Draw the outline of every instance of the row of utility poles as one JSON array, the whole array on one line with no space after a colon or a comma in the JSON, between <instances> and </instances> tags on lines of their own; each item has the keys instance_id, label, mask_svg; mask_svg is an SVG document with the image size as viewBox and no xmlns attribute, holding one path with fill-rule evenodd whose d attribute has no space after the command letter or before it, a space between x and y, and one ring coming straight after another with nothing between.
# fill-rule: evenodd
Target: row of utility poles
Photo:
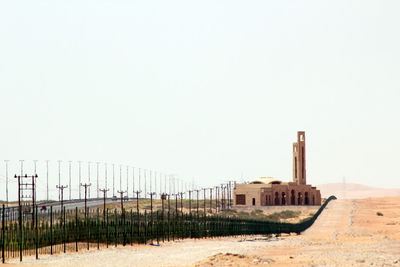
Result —
<instances>
[{"instance_id":1,"label":"row of utility poles","mask_svg":"<svg viewBox=\"0 0 400 267\"><path fill-rule=\"evenodd\" d=\"M188 192L189 208L189 213L192 213L192 205L193 195L196 191L196 213L199 213L200 192L203 191L203 211L205 215L207 212L207 201L208 203L208 212L212 214L214 208L216 213L222 210L231 208L233 203L232 196L232 181L215 187L192 190L170 194L166 193L161 193L160 198L162 202L162 209L164 212L164 201L168 200L168 210L170 210L170 204L171 196L175 198L175 209L178 213L178 198L180 198L180 212L183 213L183 202L184 196ZM17 175L13 176L18 180L18 194L19 220L21 221L23 216L22 212L27 213L32 213L32 219L33 225L35 220L36 200L36 178L38 178L37 174L30 176L26 175ZM56 185L56 188L59 190L60 198L61 218L63 216L64 206L64 189L68 188L68 185ZM91 183L81 183L80 187L84 188L84 202L85 216L86 218L88 194ZM103 215L105 216L108 187L98 191L103 193ZM155 192L148 192L147 194L150 198L150 205L151 213L153 210L153 203L154 197L158 194ZM120 196L121 206L121 210L124 210L123 203L125 199L124 196L128 191L117 191ZM139 212L139 203L141 191L137 190L136 192L136 203L137 212ZM215 209L213 206L213 191L215 194ZM29 206L28 202L32 202L32 207ZM209 191L208 198L206 192Z\"/></svg>"},{"instance_id":2,"label":"row of utility poles","mask_svg":"<svg viewBox=\"0 0 400 267\"><path fill-rule=\"evenodd\" d=\"M161 196L162 192L175 193L182 191L187 191L189 187L194 187L173 175L169 175L159 172L131 166L116 164L111 164L99 162L93 162L89 161L86 163L87 167L87 180L89 185L94 178L95 178L96 192L96 198L100 198L100 166L103 165L104 173L104 179L102 183L104 183L104 188L108 188L108 183L109 167L112 166L112 196L116 196L117 192L116 183L116 167L119 165L119 191L123 191L123 176L126 176L126 184L124 189L126 192L126 196L132 195L133 198L137 189L147 192L157 192L157 195ZM66 161L68 164L68 182L64 188L68 189L68 196L69 200L72 200L73 182L72 184L73 172L73 161ZM81 161L76 161L78 169L76 175L78 179L78 199L82 199L82 170L85 162ZM5 178L6 204L8 207L9 199L9 166L10 160L4 160L5 164ZM46 181L46 201L50 200L49 190L49 164L50 160L45 160L46 172L45 171ZM62 171L62 165L64 161L58 160L56 162L58 166L58 177L57 188L63 186L61 183ZM23 176L25 160L19 160L21 173L20 176ZM34 173L37 174L37 166L38 160L33 160L34 166ZM61 201L61 190L58 190L58 201ZM92 171L94 165L96 169L95 177L94 177ZM88 198L92 198L90 187L88 192ZM123 170L126 166L126 175L123 175ZM130 185L132 186L130 193ZM154 182L154 189L153 186L153 180ZM146 199L147 195L144 196Z\"/></svg>"}]
</instances>

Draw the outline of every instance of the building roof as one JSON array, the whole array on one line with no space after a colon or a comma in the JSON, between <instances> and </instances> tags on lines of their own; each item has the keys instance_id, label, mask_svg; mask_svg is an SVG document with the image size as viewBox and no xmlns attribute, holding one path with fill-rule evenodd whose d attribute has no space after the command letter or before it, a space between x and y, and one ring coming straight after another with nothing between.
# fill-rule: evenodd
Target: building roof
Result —
<instances>
[{"instance_id":1,"label":"building roof","mask_svg":"<svg viewBox=\"0 0 400 267\"><path fill-rule=\"evenodd\" d=\"M250 184L280 184L283 182L280 180L275 178L269 177L261 177L255 180L250 182Z\"/></svg>"}]
</instances>

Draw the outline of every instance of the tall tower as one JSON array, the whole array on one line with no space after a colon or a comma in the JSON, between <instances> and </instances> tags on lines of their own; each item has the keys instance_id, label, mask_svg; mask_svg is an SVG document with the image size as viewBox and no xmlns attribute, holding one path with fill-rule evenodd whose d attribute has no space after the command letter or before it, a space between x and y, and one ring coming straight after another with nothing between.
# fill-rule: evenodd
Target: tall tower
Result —
<instances>
[{"instance_id":1,"label":"tall tower","mask_svg":"<svg viewBox=\"0 0 400 267\"><path fill-rule=\"evenodd\" d=\"M306 173L305 144L305 132L303 131L298 131L297 136L297 142L293 144L293 181L297 183L298 184L305 185L306 183Z\"/></svg>"}]
</instances>

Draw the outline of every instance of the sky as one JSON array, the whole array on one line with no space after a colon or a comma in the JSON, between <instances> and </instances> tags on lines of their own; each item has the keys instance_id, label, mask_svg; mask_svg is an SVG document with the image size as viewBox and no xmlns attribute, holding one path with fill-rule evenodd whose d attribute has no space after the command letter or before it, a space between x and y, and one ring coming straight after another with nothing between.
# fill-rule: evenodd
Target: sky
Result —
<instances>
[{"instance_id":1,"label":"sky","mask_svg":"<svg viewBox=\"0 0 400 267\"><path fill-rule=\"evenodd\" d=\"M101 162L101 175L105 177L103 164L115 164L118 178L120 164L133 167L145 169L168 175L173 174L183 181L201 186L217 185L229 180L248 181L261 176L271 176L287 181L292 179L292 143L296 141L297 131L304 130L306 134L307 164L307 181L312 185L343 181L387 188L400 187L399 161L400 137L400 68L399 1L393 1L169 1L56 1L18 1L6 0L0 3L0 200L5 198L5 160L9 160L9 175L13 176L20 168L18 160L24 159L24 172L32 173L33 159L38 160L38 185L42 194L45 187L45 160L50 160L50 185L52 194L56 194L57 160L61 160L61 183L68 183L68 161L72 160L73 194L77 194L77 161L83 161L85 171L87 162ZM11 178L10 192L15 192L16 180ZM84 171L81 180L87 182L88 174Z\"/></svg>"}]
</instances>

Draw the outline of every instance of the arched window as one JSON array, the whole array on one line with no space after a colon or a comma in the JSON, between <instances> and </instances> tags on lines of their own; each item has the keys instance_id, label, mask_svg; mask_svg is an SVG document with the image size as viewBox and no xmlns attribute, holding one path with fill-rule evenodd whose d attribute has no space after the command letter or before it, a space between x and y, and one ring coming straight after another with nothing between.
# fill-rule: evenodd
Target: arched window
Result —
<instances>
[{"instance_id":1,"label":"arched window","mask_svg":"<svg viewBox=\"0 0 400 267\"><path fill-rule=\"evenodd\" d=\"M291 190L291 205L295 205L295 191L293 190Z\"/></svg>"},{"instance_id":2,"label":"arched window","mask_svg":"<svg viewBox=\"0 0 400 267\"><path fill-rule=\"evenodd\" d=\"M275 205L279 205L279 193L277 192L275 192Z\"/></svg>"}]
</instances>

